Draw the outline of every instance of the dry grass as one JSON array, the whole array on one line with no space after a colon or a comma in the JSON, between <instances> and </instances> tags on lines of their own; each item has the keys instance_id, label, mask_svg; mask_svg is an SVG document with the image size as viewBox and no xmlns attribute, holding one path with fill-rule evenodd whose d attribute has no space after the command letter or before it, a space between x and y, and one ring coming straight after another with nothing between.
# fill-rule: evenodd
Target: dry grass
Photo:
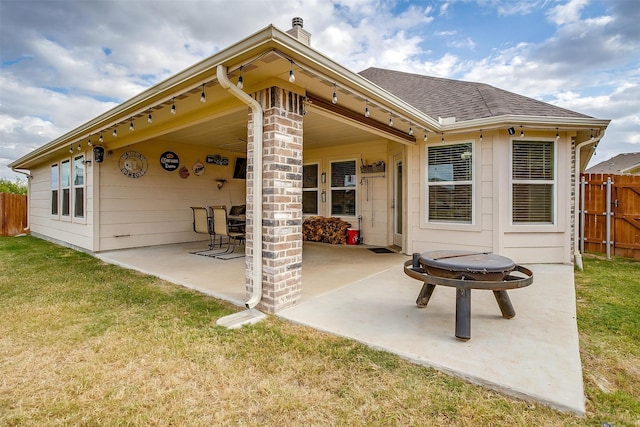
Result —
<instances>
[{"instance_id":1,"label":"dry grass","mask_svg":"<svg viewBox=\"0 0 640 427\"><path fill-rule=\"evenodd\" d=\"M326 426L415 425L474 426L600 425L603 420L622 426L638 411L616 416L627 408L606 402L597 394L589 395L589 416L583 419L498 394L427 368L415 366L389 354L343 339L271 318L259 324L232 331L215 326L215 319L237 310L233 306L166 283L158 279L107 265L89 256L32 238L0 238L0 399L0 426L114 425L195 426L204 425L283 425ZM610 387L620 388L603 366L594 365ZM588 348L582 355L602 360ZM627 360L627 349L622 349L619 360Z\"/></svg>"}]
</instances>

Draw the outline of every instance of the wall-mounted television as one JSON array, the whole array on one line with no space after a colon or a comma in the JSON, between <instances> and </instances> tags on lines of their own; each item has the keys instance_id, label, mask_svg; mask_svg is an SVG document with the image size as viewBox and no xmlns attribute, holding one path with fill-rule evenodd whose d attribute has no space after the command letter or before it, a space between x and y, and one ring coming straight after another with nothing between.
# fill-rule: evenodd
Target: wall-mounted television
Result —
<instances>
[{"instance_id":1,"label":"wall-mounted television","mask_svg":"<svg viewBox=\"0 0 640 427\"><path fill-rule=\"evenodd\" d=\"M247 159L245 158L239 157L237 158L236 159L234 168L233 177L235 179L246 179L247 163Z\"/></svg>"}]
</instances>

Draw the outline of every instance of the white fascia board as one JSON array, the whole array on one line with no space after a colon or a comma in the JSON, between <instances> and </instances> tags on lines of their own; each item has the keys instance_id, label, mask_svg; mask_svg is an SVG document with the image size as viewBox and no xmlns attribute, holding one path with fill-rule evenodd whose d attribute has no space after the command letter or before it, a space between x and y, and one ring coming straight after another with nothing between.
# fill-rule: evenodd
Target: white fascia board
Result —
<instances>
[{"instance_id":1,"label":"white fascia board","mask_svg":"<svg viewBox=\"0 0 640 427\"><path fill-rule=\"evenodd\" d=\"M488 130L509 126L517 127L521 125L528 128L539 128L544 129L557 127L561 130L574 130L596 128L606 128L612 120L606 119L600 119L584 117L567 117L506 115L477 119L469 120L441 126L441 132L450 133L459 133L467 131Z\"/></svg>"}]
</instances>

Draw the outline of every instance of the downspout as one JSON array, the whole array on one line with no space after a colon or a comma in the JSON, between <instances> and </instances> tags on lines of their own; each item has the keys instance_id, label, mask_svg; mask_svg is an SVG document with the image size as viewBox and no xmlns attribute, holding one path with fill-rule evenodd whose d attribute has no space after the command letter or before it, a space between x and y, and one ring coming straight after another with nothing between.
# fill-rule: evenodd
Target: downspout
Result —
<instances>
[{"instance_id":1,"label":"downspout","mask_svg":"<svg viewBox=\"0 0 640 427\"><path fill-rule=\"evenodd\" d=\"M15 173L17 173L25 175L27 179L27 192L28 200L30 200L31 187L31 183L30 179L34 177L28 172L23 171L13 168L10 169ZM28 204L27 207L27 226L22 229L26 233L30 231L30 209Z\"/></svg>"},{"instance_id":2,"label":"downspout","mask_svg":"<svg viewBox=\"0 0 640 427\"><path fill-rule=\"evenodd\" d=\"M574 240L574 259L577 267L581 272L583 269L582 254L580 253L578 241L579 239L579 227L580 185L580 181L579 177L580 173L580 160L582 147L593 144L597 145L604 135L604 130L596 138L588 140L578 144L575 148L575 165L576 171L574 195Z\"/></svg>"},{"instance_id":3,"label":"downspout","mask_svg":"<svg viewBox=\"0 0 640 427\"><path fill-rule=\"evenodd\" d=\"M254 144L253 175L253 280L252 295L245 305L248 309L254 308L260 301L262 297L262 221L263 214L262 209L262 175L263 160L262 156L263 148L263 112L259 103L253 98L230 82L226 73L226 67L219 65L217 67L217 79L221 86L250 107L253 114L253 142Z\"/></svg>"}]
</instances>

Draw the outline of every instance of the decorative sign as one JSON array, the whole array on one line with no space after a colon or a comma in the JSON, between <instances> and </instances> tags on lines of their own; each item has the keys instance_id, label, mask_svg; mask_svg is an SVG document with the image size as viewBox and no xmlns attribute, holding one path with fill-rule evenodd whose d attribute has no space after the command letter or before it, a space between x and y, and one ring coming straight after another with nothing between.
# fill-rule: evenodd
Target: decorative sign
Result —
<instances>
[{"instance_id":1,"label":"decorative sign","mask_svg":"<svg viewBox=\"0 0 640 427\"><path fill-rule=\"evenodd\" d=\"M184 167L180 168L179 173L180 177L184 179L188 178L190 174L189 170L186 166L182 166Z\"/></svg>"},{"instance_id":2,"label":"decorative sign","mask_svg":"<svg viewBox=\"0 0 640 427\"><path fill-rule=\"evenodd\" d=\"M199 176L200 176L204 173L205 169L205 167L203 163L199 161L197 161L193 166L192 168L194 175Z\"/></svg>"},{"instance_id":3,"label":"decorative sign","mask_svg":"<svg viewBox=\"0 0 640 427\"><path fill-rule=\"evenodd\" d=\"M221 166L225 166L229 165L229 159L226 157L222 157L219 155L207 155L206 159L206 163L211 164L219 165Z\"/></svg>"},{"instance_id":4,"label":"decorative sign","mask_svg":"<svg viewBox=\"0 0 640 427\"><path fill-rule=\"evenodd\" d=\"M160 163L162 168L167 171L174 171L178 169L179 165L179 158L177 154L171 151L167 151L161 154Z\"/></svg>"},{"instance_id":5,"label":"decorative sign","mask_svg":"<svg viewBox=\"0 0 640 427\"><path fill-rule=\"evenodd\" d=\"M148 163L145 157L141 153L134 151L127 151L120 156L119 161L119 168L122 173L126 176L132 178L139 178L143 176L146 172L148 168Z\"/></svg>"}]
</instances>

